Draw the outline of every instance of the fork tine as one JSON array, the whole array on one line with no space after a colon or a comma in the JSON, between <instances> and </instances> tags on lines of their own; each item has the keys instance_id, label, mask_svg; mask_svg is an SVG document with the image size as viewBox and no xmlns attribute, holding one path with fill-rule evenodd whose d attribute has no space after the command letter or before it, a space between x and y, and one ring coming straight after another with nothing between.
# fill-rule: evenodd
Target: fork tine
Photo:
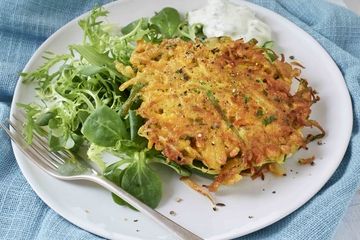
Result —
<instances>
[{"instance_id":1,"label":"fork tine","mask_svg":"<svg viewBox=\"0 0 360 240\"><path fill-rule=\"evenodd\" d=\"M35 141L33 142L37 142L39 146L40 145L43 150L47 151L50 155L54 157L54 158L52 159L60 164L66 163L65 162L63 158L70 158L61 152L55 152L50 150L48 144L44 139L44 138L37 133L35 132L33 132L34 139Z\"/></svg>"},{"instance_id":2,"label":"fork tine","mask_svg":"<svg viewBox=\"0 0 360 240\"><path fill-rule=\"evenodd\" d=\"M11 139L12 140L15 142L17 141L17 138L16 140L14 136L10 131L4 124L0 122L0 126L7 134Z\"/></svg>"},{"instance_id":3,"label":"fork tine","mask_svg":"<svg viewBox=\"0 0 360 240\"><path fill-rule=\"evenodd\" d=\"M0 122L0 126L7 134L11 139L27 157L34 163L46 171L53 173L51 174L56 174L56 168L47 161L43 156L38 153L38 151L30 151L35 149L33 148L28 148L25 144L24 140L22 139L22 135L20 135L14 128L14 132L11 132L4 124Z\"/></svg>"},{"instance_id":4,"label":"fork tine","mask_svg":"<svg viewBox=\"0 0 360 240\"><path fill-rule=\"evenodd\" d=\"M60 164L64 164L65 163L64 158L71 158L71 157L68 153L64 152L55 152L50 150L48 146L48 144L44 139L44 137L43 137L36 132L34 131L33 133L34 139L38 140L39 143L38 143L41 147L41 148L49 153L53 160ZM15 113L13 114L13 118L21 124L23 124L24 121L19 120L18 115L17 117ZM23 114L23 112L20 112L22 118L24 119L25 117Z\"/></svg>"},{"instance_id":5,"label":"fork tine","mask_svg":"<svg viewBox=\"0 0 360 240\"><path fill-rule=\"evenodd\" d=\"M50 158L49 154L45 154L44 151L42 151L37 148L38 146L38 145L33 143L31 146L33 150L37 152L37 154L38 154L43 157L44 162L46 162L46 164L50 166L55 170L57 170L59 166L58 164L57 164L53 161L49 160Z\"/></svg>"},{"instance_id":6,"label":"fork tine","mask_svg":"<svg viewBox=\"0 0 360 240\"><path fill-rule=\"evenodd\" d=\"M17 118L22 118L23 120L26 119L26 116L24 112L22 111L17 111L12 114L12 115L16 120L21 121Z\"/></svg>"},{"instance_id":7,"label":"fork tine","mask_svg":"<svg viewBox=\"0 0 360 240\"><path fill-rule=\"evenodd\" d=\"M57 162L59 164L64 164L65 162L63 158L65 157L61 156L60 152L55 152L50 150L48 144L44 139L44 138L37 133L35 132L33 132L34 139L33 142L38 144L38 146L42 148L44 150L49 153L53 160Z\"/></svg>"},{"instance_id":8,"label":"fork tine","mask_svg":"<svg viewBox=\"0 0 360 240\"><path fill-rule=\"evenodd\" d=\"M47 164L56 169L60 166L58 165L64 163L59 161L53 158L50 154L50 151L42 144L38 142L40 141L35 141L38 139L33 139L33 141L30 147L45 159ZM15 130L16 134L17 132L20 136L21 131L16 125L9 120L6 121L10 124L9 125Z\"/></svg>"}]
</instances>

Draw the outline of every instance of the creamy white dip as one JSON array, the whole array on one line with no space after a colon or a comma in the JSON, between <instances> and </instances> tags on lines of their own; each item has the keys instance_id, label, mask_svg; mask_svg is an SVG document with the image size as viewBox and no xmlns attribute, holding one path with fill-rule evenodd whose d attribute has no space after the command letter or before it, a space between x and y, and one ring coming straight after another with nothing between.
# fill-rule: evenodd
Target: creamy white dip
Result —
<instances>
[{"instance_id":1,"label":"creamy white dip","mask_svg":"<svg viewBox=\"0 0 360 240\"><path fill-rule=\"evenodd\" d=\"M254 38L258 41L258 45L262 45L267 41L271 41L271 30L268 25L256 17L254 12L247 7L234 4L226 0L208 0L207 5L200 9L188 13L188 20L190 24L202 23L204 27L203 29L205 36L210 37L229 36L235 39L243 38L246 42Z\"/></svg>"}]
</instances>

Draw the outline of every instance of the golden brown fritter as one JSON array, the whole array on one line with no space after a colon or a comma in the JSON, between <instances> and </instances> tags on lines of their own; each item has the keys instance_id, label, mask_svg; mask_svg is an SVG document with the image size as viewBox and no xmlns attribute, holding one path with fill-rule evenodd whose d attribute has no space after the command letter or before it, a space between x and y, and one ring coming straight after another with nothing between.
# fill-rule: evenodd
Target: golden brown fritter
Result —
<instances>
[{"instance_id":1,"label":"golden brown fritter","mask_svg":"<svg viewBox=\"0 0 360 240\"><path fill-rule=\"evenodd\" d=\"M210 188L211 191L216 191L220 184L231 184L241 179L241 175L249 174L253 176L271 168L271 163L283 163L285 158L307 144L307 140L301 133L302 127L316 125L316 122L308 120L311 106L317 99L305 80L300 80L299 87L295 94L290 94L290 89L293 79L300 77L300 70L281 60L271 62L266 56L263 49L255 46L254 42L245 43L241 40L232 41L229 37L209 39L203 43L199 41L189 42L178 39L164 40L160 45L139 41L130 61L137 71L136 75L119 88L123 90L132 85L141 83L145 85L139 94L143 102L137 111L146 121L138 133L149 140L148 147L154 147L165 155L170 160L183 165L192 165L195 160L201 161L211 171L218 174Z\"/></svg>"}]
</instances>

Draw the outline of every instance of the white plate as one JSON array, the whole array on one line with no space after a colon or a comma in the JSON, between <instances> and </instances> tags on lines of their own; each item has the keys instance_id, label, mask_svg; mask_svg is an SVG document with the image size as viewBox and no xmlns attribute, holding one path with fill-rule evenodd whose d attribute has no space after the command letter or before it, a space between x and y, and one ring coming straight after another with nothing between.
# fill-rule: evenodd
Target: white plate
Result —
<instances>
[{"instance_id":1,"label":"white plate","mask_svg":"<svg viewBox=\"0 0 360 240\"><path fill-rule=\"evenodd\" d=\"M274 177L268 174L264 181L247 179L233 186L223 187L216 195L217 201L227 204L214 213L208 200L184 185L173 172L165 170L162 174L164 185L164 195L157 210L204 238L209 239L230 239L247 234L269 225L286 216L301 206L317 193L335 171L342 159L348 144L352 127L352 111L350 98L343 78L337 66L326 52L311 36L283 17L262 7L238 0L239 4L244 4L251 8L272 27L276 42L287 56L294 55L307 67L302 74L320 94L321 100L313 108L312 118L318 120L327 132L323 145L311 144L309 150L300 152L286 162L288 173L286 177ZM137 212L115 204L108 192L97 186L84 182L63 182L49 176L30 163L14 145L15 155L22 172L34 190L46 204L66 219L85 230L107 238L116 239L174 239L171 235ZM183 12L201 7L206 1L184 0L180 1L172 0L124 0L105 5L110 13L107 21L124 25L137 18L150 15L166 6L172 6ZM75 19L63 27L48 39L31 58L24 71L32 71L43 62L41 57L46 49L60 54L66 51L67 45L81 41L82 33ZM23 85L19 80L15 93L11 112L16 111L15 103L34 101L34 86ZM302 156L307 157L316 155L316 166L298 166L296 160ZM176 217L169 214L172 210L176 212ZM177 203L176 198L182 198L183 202Z\"/></svg>"}]
</instances>

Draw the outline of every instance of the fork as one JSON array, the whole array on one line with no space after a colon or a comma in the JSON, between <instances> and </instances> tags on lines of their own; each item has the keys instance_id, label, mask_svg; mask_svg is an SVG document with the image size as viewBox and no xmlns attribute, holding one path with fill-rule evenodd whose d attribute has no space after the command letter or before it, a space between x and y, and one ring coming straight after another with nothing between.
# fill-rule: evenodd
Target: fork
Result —
<instances>
[{"instance_id":1,"label":"fork","mask_svg":"<svg viewBox=\"0 0 360 240\"><path fill-rule=\"evenodd\" d=\"M50 150L46 142L43 137L34 132L33 143L30 145L26 143L22 135L23 123L20 119L20 115L12 115L13 121L7 120L9 124L9 129L0 121L0 127L4 129L7 134L11 139L19 148L34 164L53 177L63 180L87 180L98 184L121 198L131 205L136 209L172 233L180 239L187 240L201 240L201 238L173 221L140 201L112 182L107 179L93 166L89 162L77 156L76 158L76 162L69 160L74 157L69 152L63 151L54 152ZM68 171L62 171L65 167Z\"/></svg>"}]
</instances>

